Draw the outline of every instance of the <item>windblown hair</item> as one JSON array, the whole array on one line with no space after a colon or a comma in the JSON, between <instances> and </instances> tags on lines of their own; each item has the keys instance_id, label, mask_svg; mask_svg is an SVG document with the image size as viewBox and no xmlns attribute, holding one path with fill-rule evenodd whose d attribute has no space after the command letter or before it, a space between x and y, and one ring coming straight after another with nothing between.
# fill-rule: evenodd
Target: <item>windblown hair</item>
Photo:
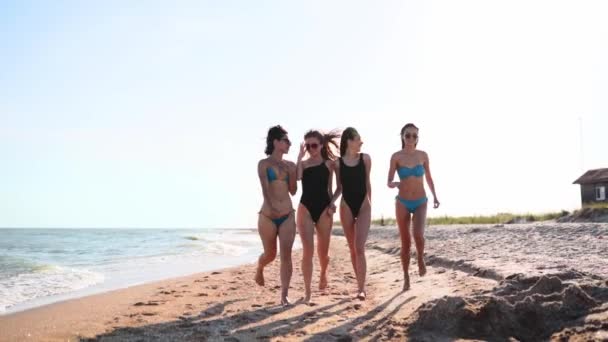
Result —
<instances>
[{"instance_id":1,"label":"windblown hair","mask_svg":"<svg viewBox=\"0 0 608 342\"><path fill-rule=\"evenodd\" d=\"M335 140L340 137L340 134L334 130L328 133L323 134L317 130L310 130L304 135L304 139L314 138L318 139L322 147L321 151L321 155L324 160L334 160L337 158L334 153L332 149L332 145L337 149L339 148L338 144Z\"/></svg>"}]
</instances>

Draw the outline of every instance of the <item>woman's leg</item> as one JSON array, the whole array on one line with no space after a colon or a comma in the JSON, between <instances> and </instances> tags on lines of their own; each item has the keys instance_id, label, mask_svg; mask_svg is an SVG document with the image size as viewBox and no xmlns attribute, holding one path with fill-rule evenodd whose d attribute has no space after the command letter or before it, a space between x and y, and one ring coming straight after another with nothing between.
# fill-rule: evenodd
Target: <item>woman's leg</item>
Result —
<instances>
[{"instance_id":1,"label":"woman's leg","mask_svg":"<svg viewBox=\"0 0 608 342\"><path fill-rule=\"evenodd\" d=\"M415 211L413 215L413 235L417 253L417 259L419 270L419 275L423 277L426 273L426 268L424 260L424 248L425 244L424 233L426 219L427 209L427 201L418 207Z\"/></svg>"},{"instance_id":2,"label":"woman's leg","mask_svg":"<svg viewBox=\"0 0 608 342\"><path fill-rule=\"evenodd\" d=\"M327 272L329 261L329 249L331 236L331 232L333 223L333 215L328 215L327 210L328 209L324 210L319 219L316 226L317 230L317 253L319 258L320 266L320 272L319 289L323 290L327 287L328 283L327 276Z\"/></svg>"},{"instance_id":3,"label":"woman's leg","mask_svg":"<svg viewBox=\"0 0 608 342\"><path fill-rule=\"evenodd\" d=\"M367 198L363 203L355 223L354 241L356 258L357 270L358 296L359 299L365 299L366 266L365 246L370 228L371 216L371 206Z\"/></svg>"},{"instance_id":4,"label":"woman's leg","mask_svg":"<svg viewBox=\"0 0 608 342\"><path fill-rule=\"evenodd\" d=\"M298 208L297 217L297 228L301 239L303 252L302 255L302 270L305 287L305 296L304 301L309 303L311 296L311 284L313 268L314 240L314 224L307 209L304 205L300 204Z\"/></svg>"},{"instance_id":5,"label":"woman's leg","mask_svg":"<svg viewBox=\"0 0 608 342\"><path fill-rule=\"evenodd\" d=\"M410 287L409 274L410 252L411 246L411 242L410 227L411 219L409 210L401 203L396 199L396 217L398 225L400 235L401 243L401 251L400 255L401 259L404 278L403 291L407 291Z\"/></svg>"},{"instance_id":6,"label":"woman's leg","mask_svg":"<svg viewBox=\"0 0 608 342\"><path fill-rule=\"evenodd\" d=\"M281 296L281 304L290 304L288 297L287 298L292 272L292 248L295 237L296 226L293 212L288 219L279 227L278 235L279 235L280 260Z\"/></svg>"},{"instance_id":7,"label":"woman's leg","mask_svg":"<svg viewBox=\"0 0 608 342\"><path fill-rule=\"evenodd\" d=\"M340 207L340 217L345 237L346 237L350 252L351 261L355 275L357 275L356 256L355 245L355 220L350 209L346 203L342 200Z\"/></svg>"},{"instance_id":8,"label":"woman's leg","mask_svg":"<svg viewBox=\"0 0 608 342\"><path fill-rule=\"evenodd\" d=\"M275 259L277 251L277 243L276 239L277 235L277 228L271 219L259 213L258 224L258 230L263 246L264 251L263 252L258 259L258 264L255 279L256 283L261 286L264 286L263 268Z\"/></svg>"}]
</instances>

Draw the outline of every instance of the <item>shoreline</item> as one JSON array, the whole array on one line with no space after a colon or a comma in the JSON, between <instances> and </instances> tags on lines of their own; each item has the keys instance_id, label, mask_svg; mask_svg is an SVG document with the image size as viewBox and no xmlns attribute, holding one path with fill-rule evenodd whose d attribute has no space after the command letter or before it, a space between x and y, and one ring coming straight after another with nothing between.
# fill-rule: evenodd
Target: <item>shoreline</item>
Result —
<instances>
[{"instance_id":1,"label":"shoreline","mask_svg":"<svg viewBox=\"0 0 608 342\"><path fill-rule=\"evenodd\" d=\"M259 238L255 229L228 229L215 232L208 232L204 230L181 229L172 229L171 232L177 232L172 238L178 237L187 241L177 245L175 253L145 255L122 259L117 258L108 263L105 259L99 264L90 261L72 267L69 262L63 264L57 261L32 258L36 263L52 270L49 284L53 290L37 292L37 287L28 288L26 284L15 281L12 286L9 281L0 290L5 296L0 303L0 317L30 309L68 300L154 282L247 264L257 260L261 243L257 246ZM63 288L53 289L59 279L54 269L65 270L61 272L78 272L95 275L96 279L87 286L75 284L74 288L69 288L72 283L59 283ZM244 246L240 240L235 245L230 242L205 237L206 234L228 234L232 239L235 232L237 237L243 232L248 240L254 237L254 242ZM223 250L222 248L246 248L246 251ZM44 277L45 272L31 272L36 276ZM38 231L54 231L57 229L34 229ZM297 240L293 249L302 248ZM78 229L82 232L89 232L89 229ZM192 247L196 242L201 245ZM155 250L152 246L149 250Z\"/></svg>"},{"instance_id":2,"label":"shoreline","mask_svg":"<svg viewBox=\"0 0 608 342\"><path fill-rule=\"evenodd\" d=\"M165 278L151 280L149 281L145 280L125 285L107 285L103 283L97 284L70 292L58 294L50 296L37 298L24 302L19 303L9 307L0 313L0 318L8 316L26 311L33 310L47 306L62 303L67 301L85 298L92 296L104 294L111 292L124 290L135 287L148 285L160 282L175 280L180 278L189 277L201 274L237 267L246 266L252 262L246 262L235 265L213 267L203 271L199 271L182 275L165 277Z\"/></svg>"},{"instance_id":3,"label":"shoreline","mask_svg":"<svg viewBox=\"0 0 608 342\"><path fill-rule=\"evenodd\" d=\"M337 226L330 247L329 286L324 292L318 289L318 258L314 260L312 305L297 304L286 308L279 305L278 257L265 269L266 287L259 287L254 283L255 263L155 282L52 304L0 317L0 341L39 340L43 341L88 340L92 341L183 340L299 340L314 341L385 340L406 339L426 341L448 338L482 339L503 339L510 336L520 339L547 339L561 337L608 338L608 327L602 325L608 318L608 246L603 239L608 237L608 224L546 223L502 226L482 225L465 225L458 227L435 227L427 230L427 276L419 277L413 256L410 268L411 291L401 292L403 278L399 256L400 246L396 227L372 227L366 250L368 265L367 288L368 297L364 302L356 299L356 286L346 242ZM293 252L293 273L289 297L296 302L304 293L300 269L301 249ZM511 310L513 306L535 314L542 324L530 331L516 325L521 310ZM492 333L482 330L488 323L497 328Z\"/></svg>"}]
</instances>

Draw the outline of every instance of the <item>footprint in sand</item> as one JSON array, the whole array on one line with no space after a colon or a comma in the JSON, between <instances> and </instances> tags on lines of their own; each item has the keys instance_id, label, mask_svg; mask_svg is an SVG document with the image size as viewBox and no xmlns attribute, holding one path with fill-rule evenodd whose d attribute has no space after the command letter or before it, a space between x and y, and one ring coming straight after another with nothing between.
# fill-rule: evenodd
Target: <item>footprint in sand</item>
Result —
<instances>
[{"instance_id":1,"label":"footprint in sand","mask_svg":"<svg viewBox=\"0 0 608 342\"><path fill-rule=\"evenodd\" d=\"M155 306L166 303L163 301L164 302L154 301L150 301L146 302L138 302L132 305L135 306Z\"/></svg>"}]
</instances>

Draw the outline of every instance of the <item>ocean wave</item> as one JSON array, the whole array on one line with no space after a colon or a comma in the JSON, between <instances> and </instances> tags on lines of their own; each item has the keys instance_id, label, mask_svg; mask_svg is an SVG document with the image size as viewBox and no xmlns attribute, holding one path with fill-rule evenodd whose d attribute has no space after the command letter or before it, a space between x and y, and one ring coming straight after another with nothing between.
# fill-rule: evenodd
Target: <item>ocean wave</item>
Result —
<instances>
[{"instance_id":1,"label":"ocean wave","mask_svg":"<svg viewBox=\"0 0 608 342\"><path fill-rule=\"evenodd\" d=\"M240 256L245 254L250 250L247 247L238 245L215 241L204 245L202 248L203 251L207 253L218 255L236 256Z\"/></svg>"},{"instance_id":2,"label":"ocean wave","mask_svg":"<svg viewBox=\"0 0 608 342\"><path fill-rule=\"evenodd\" d=\"M100 273L92 272L85 269L68 268L55 265L37 265L27 273L22 273L6 278L0 280L0 312L11 306L33 299L65 293L84 288L100 283L104 280L104 276Z\"/></svg>"}]
</instances>

